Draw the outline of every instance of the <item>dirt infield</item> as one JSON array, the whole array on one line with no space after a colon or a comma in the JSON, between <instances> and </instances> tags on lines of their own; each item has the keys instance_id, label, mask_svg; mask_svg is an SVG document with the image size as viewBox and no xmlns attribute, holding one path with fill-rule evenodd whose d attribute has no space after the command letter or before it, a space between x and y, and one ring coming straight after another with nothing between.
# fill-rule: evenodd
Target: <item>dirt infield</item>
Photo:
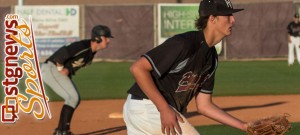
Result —
<instances>
[{"instance_id":1,"label":"dirt infield","mask_svg":"<svg viewBox=\"0 0 300 135\"><path fill-rule=\"evenodd\" d=\"M243 120L248 121L254 120L258 118L276 114L286 113L290 114L289 120L292 122L300 122L300 95L286 95L282 96L253 96L231 97L216 97L213 99L215 103L229 113ZM82 101L80 106L76 111L71 125L71 129L75 134L96 135L100 134L104 135L108 134L113 135L122 135L126 134L126 128L122 118L117 118L113 119L108 117L110 113L121 113L123 104L126 100L94 100L92 101ZM47 117L43 120L37 120L31 115L20 113L19 116L19 120L14 124L1 124L0 129L2 135L17 135L21 134L28 135L44 135L52 134L53 130L57 125L59 117L60 110L64 102L50 102L50 108L53 116L52 120ZM218 123L204 117L196 112L195 103L192 101L189 106L186 116L192 124L196 126L201 125L205 125L218 124Z\"/></svg>"}]
</instances>

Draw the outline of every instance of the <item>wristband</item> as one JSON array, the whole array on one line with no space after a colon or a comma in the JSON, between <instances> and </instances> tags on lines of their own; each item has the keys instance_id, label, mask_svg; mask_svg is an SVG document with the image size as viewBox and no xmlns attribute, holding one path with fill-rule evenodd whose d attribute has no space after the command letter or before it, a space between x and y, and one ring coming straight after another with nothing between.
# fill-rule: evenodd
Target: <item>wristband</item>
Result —
<instances>
[{"instance_id":1,"label":"wristband","mask_svg":"<svg viewBox=\"0 0 300 135\"><path fill-rule=\"evenodd\" d=\"M57 70L60 71L62 71L64 67L65 66L57 66Z\"/></svg>"}]
</instances>

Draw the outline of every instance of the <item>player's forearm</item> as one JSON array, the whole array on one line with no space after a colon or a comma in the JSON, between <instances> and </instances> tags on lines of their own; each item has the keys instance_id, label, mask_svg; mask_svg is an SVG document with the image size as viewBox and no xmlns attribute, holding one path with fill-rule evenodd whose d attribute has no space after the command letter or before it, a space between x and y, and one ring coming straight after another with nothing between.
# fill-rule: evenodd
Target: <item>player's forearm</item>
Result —
<instances>
[{"instance_id":1,"label":"player's forearm","mask_svg":"<svg viewBox=\"0 0 300 135\"><path fill-rule=\"evenodd\" d=\"M137 83L142 90L149 99L155 104L159 111L160 110L166 108L166 106L169 106L165 99L164 98L160 93L153 80L151 76L150 72L152 69L151 65L150 65L146 59L142 58L142 59L134 63L130 68L130 70L134 77Z\"/></svg>"},{"instance_id":2,"label":"player's forearm","mask_svg":"<svg viewBox=\"0 0 300 135\"><path fill-rule=\"evenodd\" d=\"M244 122L236 118L224 111L220 108L219 107L212 103L201 107L206 109L200 109L202 110L201 113L206 116L219 122L226 125L246 131L247 127L247 124Z\"/></svg>"},{"instance_id":3,"label":"player's forearm","mask_svg":"<svg viewBox=\"0 0 300 135\"><path fill-rule=\"evenodd\" d=\"M223 124L224 124L240 129L245 131L247 126L246 123L232 116L224 111L212 102L212 95L209 94L199 93L196 97L197 108L200 113L206 116Z\"/></svg>"},{"instance_id":4,"label":"player's forearm","mask_svg":"<svg viewBox=\"0 0 300 135\"><path fill-rule=\"evenodd\" d=\"M156 86L155 85L150 75L146 73L147 74L142 74L135 76L139 79L136 79L136 81L139 86L148 98L155 104L159 111L169 106L168 105L168 104L160 93Z\"/></svg>"}]
</instances>

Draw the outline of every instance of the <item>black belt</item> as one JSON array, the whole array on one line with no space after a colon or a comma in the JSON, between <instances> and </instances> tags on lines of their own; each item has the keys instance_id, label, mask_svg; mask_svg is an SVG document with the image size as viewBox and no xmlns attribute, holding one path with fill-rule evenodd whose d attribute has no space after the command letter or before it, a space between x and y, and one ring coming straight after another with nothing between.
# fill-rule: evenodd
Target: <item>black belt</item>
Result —
<instances>
[{"instance_id":1,"label":"black belt","mask_svg":"<svg viewBox=\"0 0 300 135\"><path fill-rule=\"evenodd\" d=\"M136 100L143 100L144 98L131 94L131 99Z\"/></svg>"},{"instance_id":2,"label":"black belt","mask_svg":"<svg viewBox=\"0 0 300 135\"><path fill-rule=\"evenodd\" d=\"M47 60L43 63L47 63L50 62L54 64L56 63L50 60Z\"/></svg>"}]
</instances>

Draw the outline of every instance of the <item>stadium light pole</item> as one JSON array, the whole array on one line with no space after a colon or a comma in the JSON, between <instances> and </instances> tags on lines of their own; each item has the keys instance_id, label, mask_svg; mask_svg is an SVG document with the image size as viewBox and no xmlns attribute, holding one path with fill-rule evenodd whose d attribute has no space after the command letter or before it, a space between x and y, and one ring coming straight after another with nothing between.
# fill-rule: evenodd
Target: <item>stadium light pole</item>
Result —
<instances>
[{"instance_id":1,"label":"stadium light pole","mask_svg":"<svg viewBox=\"0 0 300 135\"><path fill-rule=\"evenodd\" d=\"M182 0L176 0L178 4L179 3L182 3Z\"/></svg>"},{"instance_id":2,"label":"stadium light pole","mask_svg":"<svg viewBox=\"0 0 300 135\"><path fill-rule=\"evenodd\" d=\"M22 6L23 5L23 1L25 0L18 0L18 6Z\"/></svg>"}]
</instances>

